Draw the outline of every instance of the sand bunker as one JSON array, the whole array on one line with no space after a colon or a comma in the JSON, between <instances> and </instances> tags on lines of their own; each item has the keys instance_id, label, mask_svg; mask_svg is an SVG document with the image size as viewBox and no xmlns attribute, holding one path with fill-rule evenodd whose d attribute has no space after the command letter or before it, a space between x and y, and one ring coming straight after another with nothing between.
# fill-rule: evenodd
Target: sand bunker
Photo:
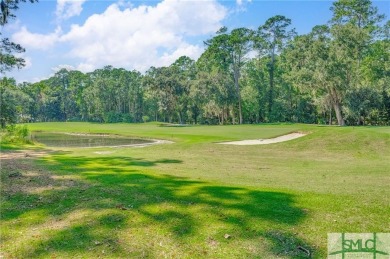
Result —
<instances>
[{"instance_id":1,"label":"sand bunker","mask_svg":"<svg viewBox=\"0 0 390 259\"><path fill-rule=\"evenodd\" d=\"M273 138L267 139L246 140L218 143L219 144L239 145L261 145L270 144L288 141L291 140L305 136L307 134L299 133L291 133L289 134Z\"/></svg>"}]
</instances>

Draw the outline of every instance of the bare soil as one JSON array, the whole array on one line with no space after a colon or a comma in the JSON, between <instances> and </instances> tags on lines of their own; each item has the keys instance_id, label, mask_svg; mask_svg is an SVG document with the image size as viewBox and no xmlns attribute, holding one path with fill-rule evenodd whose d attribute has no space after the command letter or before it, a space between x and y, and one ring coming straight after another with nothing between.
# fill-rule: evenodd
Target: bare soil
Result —
<instances>
[{"instance_id":1,"label":"bare soil","mask_svg":"<svg viewBox=\"0 0 390 259\"><path fill-rule=\"evenodd\" d=\"M17 193L34 193L36 194L41 193L47 190L61 189L76 186L79 182L75 177L63 176L58 176L53 174L50 171L35 164L33 160L46 155L51 151L38 151L24 150L17 152L1 152L0 157L1 196L4 198Z\"/></svg>"}]
</instances>

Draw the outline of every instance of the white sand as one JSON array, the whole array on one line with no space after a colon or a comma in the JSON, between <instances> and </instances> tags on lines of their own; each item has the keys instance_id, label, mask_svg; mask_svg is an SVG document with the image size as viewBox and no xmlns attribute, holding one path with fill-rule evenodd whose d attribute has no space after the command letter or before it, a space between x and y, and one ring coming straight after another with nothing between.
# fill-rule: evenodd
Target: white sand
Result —
<instances>
[{"instance_id":1,"label":"white sand","mask_svg":"<svg viewBox=\"0 0 390 259\"><path fill-rule=\"evenodd\" d=\"M274 138L266 139L247 140L237 141L227 142L217 143L220 144L239 145L261 145L270 144L288 141L291 140L305 136L307 134L299 133L291 133L286 135L285 135Z\"/></svg>"}]
</instances>

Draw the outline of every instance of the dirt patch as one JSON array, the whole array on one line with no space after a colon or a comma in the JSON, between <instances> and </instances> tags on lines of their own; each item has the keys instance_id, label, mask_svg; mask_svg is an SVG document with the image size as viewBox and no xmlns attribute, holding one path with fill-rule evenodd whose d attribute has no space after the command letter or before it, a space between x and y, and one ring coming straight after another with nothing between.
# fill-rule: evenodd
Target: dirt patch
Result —
<instances>
[{"instance_id":1,"label":"dirt patch","mask_svg":"<svg viewBox=\"0 0 390 259\"><path fill-rule=\"evenodd\" d=\"M240 141L224 142L218 144L238 145L260 145L271 144L288 141L302 137L306 135L307 134L301 133L291 133L289 134L273 138L267 139L244 140Z\"/></svg>"},{"instance_id":2,"label":"dirt patch","mask_svg":"<svg viewBox=\"0 0 390 259\"><path fill-rule=\"evenodd\" d=\"M43 156L49 153L46 151L28 151L27 154L24 150L23 152L9 152L1 154L0 164L1 190L1 196L7 198L17 193L34 194L44 193L45 191L58 190L73 187L82 187L83 185L76 176L72 176L70 180L60 175L61 179L57 179L50 171L35 164L33 160L37 157Z\"/></svg>"},{"instance_id":3,"label":"dirt patch","mask_svg":"<svg viewBox=\"0 0 390 259\"><path fill-rule=\"evenodd\" d=\"M49 154L49 151L44 150L38 151L25 150L21 150L17 152L1 152L0 154L0 158L1 160L6 159L17 159L28 158L41 157L46 155Z\"/></svg>"}]
</instances>

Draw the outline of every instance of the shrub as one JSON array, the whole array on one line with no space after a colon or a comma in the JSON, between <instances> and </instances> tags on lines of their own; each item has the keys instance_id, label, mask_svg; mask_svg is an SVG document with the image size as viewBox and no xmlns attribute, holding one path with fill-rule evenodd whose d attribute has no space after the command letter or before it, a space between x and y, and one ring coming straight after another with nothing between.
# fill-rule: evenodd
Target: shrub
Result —
<instances>
[{"instance_id":1,"label":"shrub","mask_svg":"<svg viewBox=\"0 0 390 259\"><path fill-rule=\"evenodd\" d=\"M0 140L4 143L31 143L29 131L26 125L21 126L17 126L13 124L11 125L6 126L5 132L3 132L2 140Z\"/></svg>"},{"instance_id":2,"label":"shrub","mask_svg":"<svg viewBox=\"0 0 390 259\"><path fill-rule=\"evenodd\" d=\"M122 117L120 113L112 112L108 112L106 113L105 113L103 117L104 117L104 122L107 123L115 123L122 122Z\"/></svg>"},{"instance_id":3,"label":"shrub","mask_svg":"<svg viewBox=\"0 0 390 259\"><path fill-rule=\"evenodd\" d=\"M134 122L133 121L133 116L132 118L131 114L129 114L125 113L127 114L122 114L122 121L128 123Z\"/></svg>"}]
</instances>

